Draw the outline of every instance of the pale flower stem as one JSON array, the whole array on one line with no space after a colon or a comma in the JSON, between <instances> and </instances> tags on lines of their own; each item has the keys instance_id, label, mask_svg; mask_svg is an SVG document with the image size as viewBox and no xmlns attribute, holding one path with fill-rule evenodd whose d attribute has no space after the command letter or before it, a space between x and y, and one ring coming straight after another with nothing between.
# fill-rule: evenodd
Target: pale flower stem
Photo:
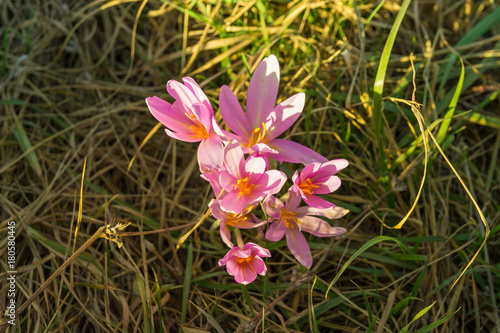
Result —
<instances>
[{"instance_id":1,"label":"pale flower stem","mask_svg":"<svg viewBox=\"0 0 500 333\"><path fill-rule=\"evenodd\" d=\"M241 233L239 229L235 228L234 231L236 238L238 246L238 247L242 249L244 247L244 243L242 239Z\"/></svg>"}]
</instances>

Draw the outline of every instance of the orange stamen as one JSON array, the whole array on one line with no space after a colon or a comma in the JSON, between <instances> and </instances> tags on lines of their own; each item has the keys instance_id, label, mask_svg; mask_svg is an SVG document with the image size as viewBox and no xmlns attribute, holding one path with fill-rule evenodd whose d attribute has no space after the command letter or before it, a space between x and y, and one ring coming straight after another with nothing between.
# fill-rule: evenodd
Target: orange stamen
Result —
<instances>
[{"instance_id":1,"label":"orange stamen","mask_svg":"<svg viewBox=\"0 0 500 333\"><path fill-rule=\"evenodd\" d=\"M308 179L303 180L298 186L302 191L305 195L309 195L313 193L315 189L319 187L319 185L313 184L310 178L306 178Z\"/></svg>"}]
</instances>

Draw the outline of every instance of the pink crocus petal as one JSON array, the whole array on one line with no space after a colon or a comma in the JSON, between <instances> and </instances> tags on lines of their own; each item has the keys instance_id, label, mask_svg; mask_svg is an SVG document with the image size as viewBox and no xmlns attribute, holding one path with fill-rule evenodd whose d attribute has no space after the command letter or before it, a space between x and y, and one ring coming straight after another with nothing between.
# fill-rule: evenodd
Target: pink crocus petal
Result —
<instances>
[{"instance_id":1,"label":"pink crocus petal","mask_svg":"<svg viewBox=\"0 0 500 333\"><path fill-rule=\"evenodd\" d=\"M234 213L236 214L241 212L247 203L251 205L251 202L248 202L246 197L244 196L239 196L239 193L235 191L228 193L220 202L221 209L228 212Z\"/></svg>"},{"instance_id":2,"label":"pink crocus petal","mask_svg":"<svg viewBox=\"0 0 500 333\"><path fill-rule=\"evenodd\" d=\"M310 268L312 264L312 258L309 246L307 241L305 237L300 230L298 226L293 222L290 223L295 224L292 228L287 228L286 234L287 244L291 252L300 263L308 268Z\"/></svg>"},{"instance_id":3,"label":"pink crocus petal","mask_svg":"<svg viewBox=\"0 0 500 333\"><path fill-rule=\"evenodd\" d=\"M210 115L210 112L203 103L196 103L191 106L191 109L193 113L209 134L212 132L212 122L213 116Z\"/></svg>"},{"instance_id":4,"label":"pink crocus petal","mask_svg":"<svg viewBox=\"0 0 500 333\"><path fill-rule=\"evenodd\" d=\"M181 112L177 109L172 107L172 105L160 98L155 96L146 98L146 103L150 111L155 118L164 125L168 127L176 132L188 133L192 132L191 131L188 126L195 124L185 116L185 114Z\"/></svg>"},{"instance_id":5,"label":"pink crocus petal","mask_svg":"<svg viewBox=\"0 0 500 333\"><path fill-rule=\"evenodd\" d=\"M223 165L224 159L224 152L222 144L220 137L214 134L214 135L209 136L206 140L202 140L198 148L198 159L199 163L204 165L208 167L219 167Z\"/></svg>"},{"instance_id":6,"label":"pink crocus petal","mask_svg":"<svg viewBox=\"0 0 500 333\"><path fill-rule=\"evenodd\" d=\"M271 224L265 235L265 238L271 241L278 241L282 239L285 234L287 230L286 224L281 221L275 221L275 222Z\"/></svg>"},{"instance_id":7,"label":"pink crocus petal","mask_svg":"<svg viewBox=\"0 0 500 333\"><path fill-rule=\"evenodd\" d=\"M323 209L329 208L335 206L334 204L315 195L304 195L302 197L307 204L313 207Z\"/></svg>"},{"instance_id":8,"label":"pink crocus petal","mask_svg":"<svg viewBox=\"0 0 500 333\"><path fill-rule=\"evenodd\" d=\"M264 173L267 169L267 163L265 158L263 157L256 157L250 156L247 160L244 169L246 174L260 174Z\"/></svg>"},{"instance_id":9,"label":"pink crocus petal","mask_svg":"<svg viewBox=\"0 0 500 333\"><path fill-rule=\"evenodd\" d=\"M345 228L338 227L334 227L330 226L327 222L319 218L310 216L306 216L301 219L300 224L301 230L312 234L318 237L326 237L337 236L342 234L346 232Z\"/></svg>"},{"instance_id":10,"label":"pink crocus petal","mask_svg":"<svg viewBox=\"0 0 500 333\"><path fill-rule=\"evenodd\" d=\"M244 264L246 265L241 265L237 271L233 276L234 276L236 282L241 284L246 285L252 282L256 279L257 275L256 271L251 266L250 264Z\"/></svg>"},{"instance_id":11,"label":"pink crocus petal","mask_svg":"<svg viewBox=\"0 0 500 333\"><path fill-rule=\"evenodd\" d=\"M234 177L238 177L240 174L240 170L244 169L245 161L242 149L237 142L231 141L233 142L228 143L225 149L225 155L224 159L226 168L229 174L230 174Z\"/></svg>"},{"instance_id":12,"label":"pink crocus petal","mask_svg":"<svg viewBox=\"0 0 500 333\"><path fill-rule=\"evenodd\" d=\"M297 208L300 204L302 200L301 196L294 192L290 190L288 192L289 196L286 202L286 206L287 210L296 211L299 209Z\"/></svg>"},{"instance_id":13,"label":"pink crocus petal","mask_svg":"<svg viewBox=\"0 0 500 333\"><path fill-rule=\"evenodd\" d=\"M234 247L230 250L229 250L227 254L221 259L220 259L218 263L220 267L226 265L229 260L233 257L234 253L240 250L239 247Z\"/></svg>"},{"instance_id":14,"label":"pink crocus petal","mask_svg":"<svg viewBox=\"0 0 500 333\"><path fill-rule=\"evenodd\" d=\"M241 137L249 137L252 130L242 108L233 92L228 86L224 85L221 88L219 99L220 111L225 123L227 124L229 128Z\"/></svg>"},{"instance_id":15,"label":"pink crocus petal","mask_svg":"<svg viewBox=\"0 0 500 333\"><path fill-rule=\"evenodd\" d=\"M245 244L244 249L249 249L251 250L253 255L256 255L260 257L271 257L271 254L269 250L258 245L254 243L250 242Z\"/></svg>"},{"instance_id":16,"label":"pink crocus petal","mask_svg":"<svg viewBox=\"0 0 500 333\"><path fill-rule=\"evenodd\" d=\"M267 272L267 268L264 261L259 257L255 257L253 261L252 259L251 265L254 271L260 275L264 277Z\"/></svg>"},{"instance_id":17,"label":"pink crocus petal","mask_svg":"<svg viewBox=\"0 0 500 333\"><path fill-rule=\"evenodd\" d=\"M277 58L273 55L271 55L260 62L252 76L247 93L246 109L247 111L247 118L251 128L255 128L260 127L262 122L265 122L268 116L275 106L279 84L279 66Z\"/></svg>"},{"instance_id":18,"label":"pink crocus petal","mask_svg":"<svg viewBox=\"0 0 500 333\"><path fill-rule=\"evenodd\" d=\"M318 153L313 150L306 147L298 143L292 141L281 139L274 139L270 146L279 152L279 154L271 157L280 162L287 161L285 162L308 164L314 162L319 162L323 163L328 161L327 159Z\"/></svg>"},{"instance_id":19,"label":"pink crocus petal","mask_svg":"<svg viewBox=\"0 0 500 333\"><path fill-rule=\"evenodd\" d=\"M192 133L173 132L168 129L165 129L166 134L171 137L178 140L186 142L199 142L202 140L198 138L196 139L194 139Z\"/></svg>"},{"instance_id":20,"label":"pink crocus petal","mask_svg":"<svg viewBox=\"0 0 500 333\"><path fill-rule=\"evenodd\" d=\"M237 178L232 176L232 175L227 172L221 172L219 178L219 183L222 188L228 192L229 192L233 191L235 187L237 182Z\"/></svg>"},{"instance_id":21,"label":"pink crocus petal","mask_svg":"<svg viewBox=\"0 0 500 333\"><path fill-rule=\"evenodd\" d=\"M263 203L264 209L267 214L268 215L275 218L279 218L280 217L280 213L283 209L284 208L284 204L278 199L274 196L271 195L265 199Z\"/></svg>"},{"instance_id":22,"label":"pink crocus petal","mask_svg":"<svg viewBox=\"0 0 500 333\"><path fill-rule=\"evenodd\" d=\"M272 119L272 125L268 128L270 128L268 138L272 140L280 135L290 127L297 120L301 113L303 109L305 101L305 93L299 93L294 95L276 106L270 116Z\"/></svg>"},{"instance_id":23,"label":"pink crocus petal","mask_svg":"<svg viewBox=\"0 0 500 333\"><path fill-rule=\"evenodd\" d=\"M211 113L211 116L214 116L213 109L209 100L203 91L197 83L190 77L185 77L181 80L183 80L185 86L189 88L193 93L198 101L202 102L207 108Z\"/></svg>"},{"instance_id":24,"label":"pink crocus petal","mask_svg":"<svg viewBox=\"0 0 500 333\"><path fill-rule=\"evenodd\" d=\"M341 185L341 181L339 177L337 176L331 176L329 177L320 181L322 182L317 184L318 188L317 187L314 191L315 194L322 194L331 193L337 190Z\"/></svg>"},{"instance_id":25,"label":"pink crocus petal","mask_svg":"<svg viewBox=\"0 0 500 333\"><path fill-rule=\"evenodd\" d=\"M196 97L194 93L186 86L179 82L174 80L170 80L167 84L167 90L170 95L176 100L177 105L181 110L189 115L193 114L192 113L190 106L196 103L200 102Z\"/></svg>"},{"instance_id":26,"label":"pink crocus petal","mask_svg":"<svg viewBox=\"0 0 500 333\"><path fill-rule=\"evenodd\" d=\"M275 156L279 154L279 151L271 147L266 144L262 143L259 143L252 146L251 149L252 150L262 156L268 156L276 159Z\"/></svg>"},{"instance_id":27,"label":"pink crocus petal","mask_svg":"<svg viewBox=\"0 0 500 333\"><path fill-rule=\"evenodd\" d=\"M276 170L270 170L265 172L259 180L259 185L264 186L266 189L265 195L270 195L274 194L280 191L286 181L286 176L283 172Z\"/></svg>"},{"instance_id":28,"label":"pink crocus petal","mask_svg":"<svg viewBox=\"0 0 500 333\"><path fill-rule=\"evenodd\" d=\"M231 241L231 233L229 229L225 224L224 226L221 222L220 230L220 234L221 238L225 244L229 247L233 247L234 245Z\"/></svg>"},{"instance_id":29,"label":"pink crocus petal","mask_svg":"<svg viewBox=\"0 0 500 333\"><path fill-rule=\"evenodd\" d=\"M321 209L313 207L307 206L305 207L301 207L296 209L297 213L297 216L304 216L309 215L322 216L331 219L337 219L342 217L349 213L349 210L342 207L337 206L328 208L329 209Z\"/></svg>"}]
</instances>

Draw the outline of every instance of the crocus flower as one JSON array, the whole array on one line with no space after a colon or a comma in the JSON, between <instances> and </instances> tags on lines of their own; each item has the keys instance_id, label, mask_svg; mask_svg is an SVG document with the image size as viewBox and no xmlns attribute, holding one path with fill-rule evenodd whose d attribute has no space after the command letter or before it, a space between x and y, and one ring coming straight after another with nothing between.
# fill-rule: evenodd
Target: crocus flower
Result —
<instances>
[{"instance_id":1,"label":"crocus flower","mask_svg":"<svg viewBox=\"0 0 500 333\"><path fill-rule=\"evenodd\" d=\"M326 158L314 151L296 142L276 138L286 130L296 121L303 109L305 101L305 93L299 93L275 106L279 84L279 65L276 57L272 55L263 60L257 67L251 79L247 93L246 108L246 115L236 97L229 87L223 86L220 93L219 102L221 114L226 124L235 134L227 133L228 137L237 140L244 149L244 153L257 152L261 155L270 157L281 162L287 162L307 164L313 162L327 162Z\"/></svg>"},{"instance_id":2,"label":"crocus flower","mask_svg":"<svg viewBox=\"0 0 500 333\"><path fill-rule=\"evenodd\" d=\"M266 234L266 239L273 241L279 241L286 235L287 244L291 252L300 263L308 268L312 266L312 258L309 246L305 237L301 231L308 232L318 237L325 237L336 236L346 232L346 229L339 227L332 227L327 222L316 216L322 216L331 219L336 219L345 215L349 211L341 207L330 207L326 209L320 209L308 206L302 207L298 207L302 198L291 190L289 196L285 204L275 197L271 196L266 199L263 204L266 212L270 217L272 223Z\"/></svg>"},{"instance_id":3,"label":"crocus flower","mask_svg":"<svg viewBox=\"0 0 500 333\"><path fill-rule=\"evenodd\" d=\"M335 176L336 173L348 166L349 162L343 159L337 159L322 163L313 163L305 166L305 167L299 175L297 170L292 177L293 183L292 190L300 195L309 206L320 208L328 208L334 206L333 204L317 196L317 194L324 194L333 192L339 188L341 184L341 181L339 177Z\"/></svg>"},{"instance_id":4,"label":"crocus flower","mask_svg":"<svg viewBox=\"0 0 500 333\"><path fill-rule=\"evenodd\" d=\"M169 94L175 98L175 102L171 104L156 96L146 98L146 102L150 111L157 120L167 127L166 132L170 137L187 142L200 142L198 150L198 158L199 162L209 168L221 166L223 162L223 147L221 139L219 135L223 135L214 117L214 111L208 99L196 82L191 78L187 77L183 79L184 85L174 80L170 80L167 84L167 90Z\"/></svg>"},{"instance_id":5,"label":"crocus flower","mask_svg":"<svg viewBox=\"0 0 500 333\"><path fill-rule=\"evenodd\" d=\"M250 156L245 160L243 152L239 144L231 140L225 148L225 154L224 163L225 171L221 172L220 177L220 184L227 194L220 200L220 206L222 210L236 214L240 213L246 205L253 205L268 196L279 192L286 180L286 176L283 172L276 170L267 170L267 160L263 157Z\"/></svg>"},{"instance_id":6,"label":"crocus flower","mask_svg":"<svg viewBox=\"0 0 500 333\"><path fill-rule=\"evenodd\" d=\"M262 222L253 214L251 212L255 206L250 206L245 208L238 214L231 213L223 211L220 207L218 200L213 200L209 206L211 210L213 216L220 221L220 233L221 237L225 244L229 247L233 247L234 245L231 241L231 234L229 226L234 227L240 229L249 229L256 228L265 224L267 222Z\"/></svg>"},{"instance_id":7,"label":"crocus flower","mask_svg":"<svg viewBox=\"0 0 500 333\"><path fill-rule=\"evenodd\" d=\"M261 257L271 257L270 251L253 243L246 243L242 248L235 246L218 262L220 267L225 266L230 275L234 276L236 282L245 285L254 281L258 274L264 276L267 271L267 267Z\"/></svg>"}]
</instances>

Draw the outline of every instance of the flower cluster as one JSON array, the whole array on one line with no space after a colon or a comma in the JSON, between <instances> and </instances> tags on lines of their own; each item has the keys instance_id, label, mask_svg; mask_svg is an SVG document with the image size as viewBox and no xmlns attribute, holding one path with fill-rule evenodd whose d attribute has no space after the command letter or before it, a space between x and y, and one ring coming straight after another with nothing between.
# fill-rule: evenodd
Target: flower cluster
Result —
<instances>
[{"instance_id":1,"label":"flower cluster","mask_svg":"<svg viewBox=\"0 0 500 333\"><path fill-rule=\"evenodd\" d=\"M224 243L231 249L219 262L238 283L245 284L253 282L258 274L265 275L267 268L262 258L271 256L270 251L254 243L243 243L240 230L257 228L268 241L280 241L285 235L290 251L301 264L310 269L313 262L309 246L303 232L307 232L319 237L327 237L339 235L345 232L344 228L330 226L328 222L321 218L336 219L345 215L348 211L321 198L317 195L330 193L338 189L342 182L336 174L349 165L345 159L328 160L318 153L296 142L277 138L298 119L304 107L305 93L299 93L276 105L279 83L279 65L275 56L271 55L260 63L253 74L248 88L245 113L237 98L228 86L223 86L220 91L219 106L224 123L231 131L226 131L217 123L211 103L197 83L191 78L183 78L184 84L172 80L167 83L167 91L175 100L173 105L157 97L147 97L146 102L153 116L167 127L166 132L170 137L187 142L200 142L197 152L201 177L210 183L216 198L210 202L211 213L220 223L220 234ZM287 180L285 173L270 167L270 159L280 162L300 163L306 165L301 172L296 171L292 178L293 185L287 191L285 204L275 196L281 191ZM262 221L253 213L261 202L265 217ZM236 236L237 246L232 243L232 232ZM267 224L265 236L262 231ZM301 206L302 200L307 205Z\"/></svg>"}]
</instances>

